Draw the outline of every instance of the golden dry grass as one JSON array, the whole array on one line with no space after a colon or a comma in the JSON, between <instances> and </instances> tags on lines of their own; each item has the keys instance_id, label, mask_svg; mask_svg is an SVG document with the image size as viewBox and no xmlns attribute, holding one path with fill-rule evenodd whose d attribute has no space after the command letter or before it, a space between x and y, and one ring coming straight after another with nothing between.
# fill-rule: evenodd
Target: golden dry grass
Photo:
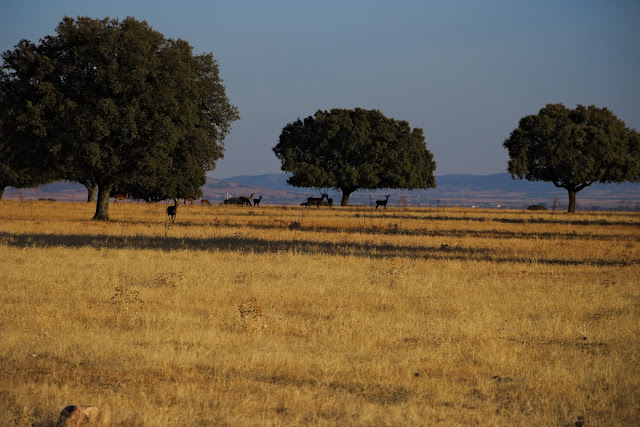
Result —
<instances>
[{"instance_id":1,"label":"golden dry grass","mask_svg":"<svg viewBox=\"0 0 640 427\"><path fill-rule=\"evenodd\" d=\"M589 425L637 425L640 421L640 220L638 213L566 213L448 209L314 209L271 207L180 206L176 224L166 223L165 205L120 204L111 206L112 222L92 222L93 206L81 203L19 202L0 202L0 379L0 418L5 425L52 425L62 408L70 404L98 405L101 425L395 425L466 424L574 425L580 416Z\"/></svg>"}]
</instances>

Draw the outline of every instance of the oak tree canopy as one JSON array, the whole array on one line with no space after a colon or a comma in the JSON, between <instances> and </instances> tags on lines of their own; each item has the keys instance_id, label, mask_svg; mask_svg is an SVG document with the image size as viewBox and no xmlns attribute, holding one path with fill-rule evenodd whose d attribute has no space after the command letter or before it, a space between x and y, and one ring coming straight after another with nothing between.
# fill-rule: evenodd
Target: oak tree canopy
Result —
<instances>
[{"instance_id":1,"label":"oak tree canopy","mask_svg":"<svg viewBox=\"0 0 640 427\"><path fill-rule=\"evenodd\" d=\"M329 111L317 111L315 115L289 123L282 129L278 144L272 149L282 164L281 170L294 174L287 180L290 185L301 187L333 188L342 191L341 206L347 206L350 194L359 189L397 188L412 189L436 188L434 173L436 166L432 153L427 149L422 129L410 127L408 122L385 117L379 110L351 109L333 109Z\"/></svg>"}]
</instances>

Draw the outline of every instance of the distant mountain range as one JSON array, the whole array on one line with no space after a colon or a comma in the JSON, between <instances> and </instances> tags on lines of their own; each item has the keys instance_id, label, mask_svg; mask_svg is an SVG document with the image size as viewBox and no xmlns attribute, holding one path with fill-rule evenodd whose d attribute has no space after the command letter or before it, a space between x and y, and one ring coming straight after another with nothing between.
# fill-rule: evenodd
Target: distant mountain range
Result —
<instances>
[{"instance_id":1,"label":"distant mountain range","mask_svg":"<svg viewBox=\"0 0 640 427\"><path fill-rule=\"evenodd\" d=\"M567 192L547 182L532 182L524 180L513 180L508 173L485 175L453 174L436 176L437 188L426 190L403 190L381 189L373 191L358 191L351 195L349 202L353 205L370 204L387 194L391 195L389 206L462 206L522 208L532 204L541 204L551 207L555 204L558 209L566 209L567 199ZM203 190L204 197L216 204L229 197L254 194L254 197L263 196L262 204L298 204L306 200L306 197L319 195L318 189L298 188L287 185L288 174L278 173L261 175L243 175L220 179L208 178ZM640 185L629 183L621 184L594 184L577 194L578 209L613 209L636 210L640 209ZM87 194L85 187L76 183L58 182L35 189L18 190L11 188L5 189L4 199L52 199L70 201L79 201L86 200ZM329 189L328 194L339 204L341 196L339 191Z\"/></svg>"},{"instance_id":2,"label":"distant mountain range","mask_svg":"<svg viewBox=\"0 0 640 427\"><path fill-rule=\"evenodd\" d=\"M463 206L520 208L533 204L542 204L552 207L555 200L559 209L567 207L568 197L566 190L557 188L551 183L512 179L509 173L485 175L455 174L436 176L437 188L427 190L400 190L384 189L361 191L352 194L349 200L350 204L372 203L387 194L391 195L391 202L395 205L401 197L406 205L429 206ZM287 185L288 174L276 174L235 176L207 184L205 189L211 185L224 188L226 183L232 183L236 187L230 190L230 195L236 195L235 189L242 188L247 195L254 192L265 196L264 201L268 203L267 195L276 199L284 193L286 200L304 201L306 197L318 194L318 189L297 188ZM617 208L633 209L640 207L640 185L631 183L621 184L594 184L578 193L577 200L579 207L612 209ZM341 192L330 189L329 194L338 204L341 197Z\"/></svg>"}]
</instances>

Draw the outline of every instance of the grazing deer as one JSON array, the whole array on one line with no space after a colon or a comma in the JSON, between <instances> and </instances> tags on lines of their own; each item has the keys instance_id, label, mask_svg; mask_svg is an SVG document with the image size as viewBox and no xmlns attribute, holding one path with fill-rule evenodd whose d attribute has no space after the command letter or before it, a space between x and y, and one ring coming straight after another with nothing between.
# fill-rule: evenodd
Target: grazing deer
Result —
<instances>
[{"instance_id":1,"label":"grazing deer","mask_svg":"<svg viewBox=\"0 0 640 427\"><path fill-rule=\"evenodd\" d=\"M253 199L253 202L254 206L258 206L260 204L261 200L264 197L261 195L260 194L259 198L255 199Z\"/></svg>"},{"instance_id":2,"label":"grazing deer","mask_svg":"<svg viewBox=\"0 0 640 427\"><path fill-rule=\"evenodd\" d=\"M389 197L390 197L390 195L386 195L386 200L377 200L376 203L376 208L377 210L378 206L382 206L386 209Z\"/></svg>"},{"instance_id":3,"label":"grazing deer","mask_svg":"<svg viewBox=\"0 0 640 427\"><path fill-rule=\"evenodd\" d=\"M177 199L174 199L174 205L172 206L168 206L167 209L167 214L169 221L175 221L178 206L178 202Z\"/></svg>"},{"instance_id":4,"label":"grazing deer","mask_svg":"<svg viewBox=\"0 0 640 427\"><path fill-rule=\"evenodd\" d=\"M319 207L322 202L322 201L324 198L328 198L328 194L326 193L321 193L322 198L321 196L320 198L314 197L308 197L307 200L307 207L308 207L314 204L319 208Z\"/></svg>"},{"instance_id":5,"label":"grazing deer","mask_svg":"<svg viewBox=\"0 0 640 427\"><path fill-rule=\"evenodd\" d=\"M195 200L195 198L190 196L184 198L184 204L186 205L188 201L191 204L193 204Z\"/></svg>"},{"instance_id":6,"label":"grazing deer","mask_svg":"<svg viewBox=\"0 0 640 427\"><path fill-rule=\"evenodd\" d=\"M117 193L113 195L114 199L114 203L116 203L119 201L125 200L128 196L128 194L118 193Z\"/></svg>"},{"instance_id":7,"label":"grazing deer","mask_svg":"<svg viewBox=\"0 0 640 427\"><path fill-rule=\"evenodd\" d=\"M201 199L201 205L204 206L211 206L211 202L210 204L209 200L205 199Z\"/></svg>"},{"instance_id":8,"label":"grazing deer","mask_svg":"<svg viewBox=\"0 0 640 427\"><path fill-rule=\"evenodd\" d=\"M254 195L254 193L252 193L249 197L241 196L237 198L241 201L241 205L246 205L251 206L251 199Z\"/></svg>"}]
</instances>

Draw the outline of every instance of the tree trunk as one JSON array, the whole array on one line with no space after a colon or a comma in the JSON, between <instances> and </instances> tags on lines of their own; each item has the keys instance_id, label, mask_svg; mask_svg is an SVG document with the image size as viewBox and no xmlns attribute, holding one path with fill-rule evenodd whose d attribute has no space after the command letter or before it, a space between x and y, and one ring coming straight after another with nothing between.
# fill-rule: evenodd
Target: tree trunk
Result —
<instances>
[{"instance_id":1,"label":"tree trunk","mask_svg":"<svg viewBox=\"0 0 640 427\"><path fill-rule=\"evenodd\" d=\"M108 213L110 193L112 189L112 185L98 185L98 194L96 210L93 220L109 220L109 211Z\"/></svg>"},{"instance_id":2,"label":"tree trunk","mask_svg":"<svg viewBox=\"0 0 640 427\"><path fill-rule=\"evenodd\" d=\"M96 202L96 197L98 189L98 188L97 184L84 184L88 191L88 198L87 202Z\"/></svg>"},{"instance_id":3,"label":"tree trunk","mask_svg":"<svg viewBox=\"0 0 640 427\"><path fill-rule=\"evenodd\" d=\"M346 207L344 206L348 206L349 197L350 195L353 191L342 189L342 193L341 206Z\"/></svg>"},{"instance_id":4,"label":"tree trunk","mask_svg":"<svg viewBox=\"0 0 640 427\"><path fill-rule=\"evenodd\" d=\"M4 186L0 186L0 200L2 200L3 194L6 187Z\"/></svg>"},{"instance_id":5,"label":"tree trunk","mask_svg":"<svg viewBox=\"0 0 640 427\"><path fill-rule=\"evenodd\" d=\"M576 204L576 197L577 191L569 189L568 188L569 202L568 211L569 213L573 213L575 212Z\"/></svg>"}]
</instances>

